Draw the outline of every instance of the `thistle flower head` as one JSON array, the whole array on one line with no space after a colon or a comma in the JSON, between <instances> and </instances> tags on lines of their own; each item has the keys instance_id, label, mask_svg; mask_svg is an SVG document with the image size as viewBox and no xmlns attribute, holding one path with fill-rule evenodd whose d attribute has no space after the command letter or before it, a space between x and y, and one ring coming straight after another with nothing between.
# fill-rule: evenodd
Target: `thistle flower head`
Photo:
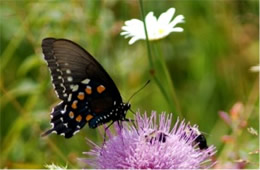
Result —
<instances>
[{"instance_id":1,"label":"thistle flower head","mask_svg":"<svg viewBox=\"0 0 260 170\"><path fill-rule=\"evenodd\" d=\"M149 12L146 16L145 19L148 35L148 39L152 41L152 40L156 40L164 38L172 32L182 32L184 28L178 27L175 26L179 23L183 23L184 21L184 17L183 15L179 15L174 18L173 17L175 12L175 8L170 8L165 12L160 15L158 19L155 17L153 12ZM130 45L137 41L137 40L146 39L144 28L144 24L143 21L136 19L132 19L125 22L125 26L122 27L122 31L120 35L125 36L125 38L131 37L130 41L129 42Z\"/></svg>"},{"instance_id":2,"label":"thistle flower head","mask_svg":"<svg viewBox=\"0 0 260 170\"><path fill-rule=\"evenodd\" d=\"M94 147L91 151L83 153L93 158L81 159L81 160L94 168L109 168L113 169L130 168L135 168L137 169L142 168L163 169L176 168L180 169L203 168L208 168L214 164L206 161L216 152L214 146L210 146L204 149L200 149L195 141L198 135L193 129L197 128L197 125L191 126L183 121L181 123L178 119L173 128L171 128L172 116L164 113L159 116L159 123L157 126L156 115L154 111L149 118L145 113L142 117L138 112L136 119L136 127L132 124L123 123L123 128L119 128L115 123L116 135L112 135L111 131L107 131L109 138L101 147L88 140L88 142Z\"/></svg>"}]
</instances>

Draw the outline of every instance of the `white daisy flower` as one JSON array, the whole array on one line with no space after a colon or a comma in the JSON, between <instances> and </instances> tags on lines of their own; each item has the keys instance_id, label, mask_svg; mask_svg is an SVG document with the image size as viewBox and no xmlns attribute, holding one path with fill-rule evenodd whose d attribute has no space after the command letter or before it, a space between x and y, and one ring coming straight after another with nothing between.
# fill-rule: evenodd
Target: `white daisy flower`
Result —
<instances>
[{"instance_id":1,"label":"white daisy flower","mask_svg":"<svg viewBox=\"0 0 260 170\"><path fill-rule=\"evenodd\" d=\"M174 27L179 23L183 23L184 21L184 17L183 15L179 15L174 18L173 17L173 16L175 12L175 8L170 8L165 12L160 15L158 19L155 17L153 12L150 12L146 15L145 20L148 34L149 40L156 40L164 38L172 32L183 32L183 28L179 27ZM130 41L129 42L130 45L137 41L142 39L145 40L146 35L145 37L144 25L143 21L136 19L132 19L125 22L125 26L121 27L123 31L119 34L126 37L125 38L131 37Z\"/></svg>"}]
</instances>

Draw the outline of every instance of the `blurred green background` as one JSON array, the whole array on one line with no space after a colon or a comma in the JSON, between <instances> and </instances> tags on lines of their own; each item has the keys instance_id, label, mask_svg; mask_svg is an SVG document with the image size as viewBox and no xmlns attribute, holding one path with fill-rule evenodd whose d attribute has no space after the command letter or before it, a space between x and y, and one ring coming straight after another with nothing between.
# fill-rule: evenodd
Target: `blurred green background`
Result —
<instances>
[{"instance_id":1,"label":"blurred green background","mask_svg":"<svg viewBox=\"0 0 260 170\"><path fill-rule=\"evenodd\" d=\"M201 131L205 132L208 143L216 146L218 151L215 159L219 160L215 168L259 168L259 136L249 133L248 128L252 127L258 131L259 127L259 81L258 72L251 72L249 67L258 65L259 47L259 4L258 0L226 1L216 0L212 1L172 0L159 1L155 0L143 0L145 14L153 10L157 17L171 7L177 8L175 15L183 14L185 18L185 23L177 25L184 28L184 32L171 34L164 39L151 43L153 56L162 59L166 65L174 87L176 100L169 105L151 76L145 41L138 41L132 45L128 45L129 39L124 39L120 34L124 21L134 18L141 19L139 2L135 0L125 0L45 1L0 0L0 22L1 30L0 39L1 51L0 68L1 72L0 83L1 125L0 143L1 151L0 155L1 163L0 168L44 168L45 164L53 163L74 168L80 168L77 158L86 156L81 153L90 149L86 144L85 136L101 145L104 136L96 129L83 128L80 133L70 139L55 135L51 135L41 139L40 134L49 127L50 113L52 107L59 102L51 85L50 74L46 64L43 59L41 44L42 39L47 37L66 38L76 42L89 51L104 67L118 86L124 101L128 100L131 95L145 83L148 79L152 80L150 84L131 100L133 110L140 109L141 113L148 112L155 110L159 113L166 111L167 113L174 112L175 119L180 114L193 124L198 124ZM227 123L218 115L221 110L231 117L232 121ZM160 65L154 69L156 74L160 73ZM165 75L158 75L163 82ZM164 90L168 91L169 84L165 85ZM133 114L129 112L128 117L133 118Z\"/></svg>"}]
</instances>

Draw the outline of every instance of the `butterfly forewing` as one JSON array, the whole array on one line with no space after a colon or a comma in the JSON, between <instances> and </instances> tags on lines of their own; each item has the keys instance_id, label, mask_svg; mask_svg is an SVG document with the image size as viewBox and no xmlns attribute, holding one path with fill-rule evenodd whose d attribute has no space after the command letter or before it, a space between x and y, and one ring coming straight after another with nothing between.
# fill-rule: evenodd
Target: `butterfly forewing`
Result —
<instances>
[{"instance_id":1,"label":"butterfly forewing","mask_svg":"<svg viewBox=\"0 0 260 170\"><path fill-rule=\"evenodd\" d=\"M53 82L54 86L59 98L64 100L71 91L71 86L80 82L87 78L97 80L102 84L103 84L111 88L107 89L112 93L113 93L117 100L122 100L120 94L113 81L103 68L88 52L78 45L73 42L69 40L61 39L47 38L43 40L42 45L44 55L52 74Z\"/></svg>"},{"instance_id":2,"label":"butterfly forewing","mask_svg":"<svg viewBox=\"0 0 260 170\"><path fill-rule=\"evenodd\" d=\"M77 132L88 122L90 127L94 128L100 124L106 123L111 120L115 122L118 118L118 114L125 113L129 106L125 107L122 101L119 91L113 81L108 74L103 68L88 52L78 45L70 40L63 39L45 38L42 43L42 47L44 55L50 69L54 88L59 98L63 101L55 107L51 113L51 123L53 128L44 133L44 135L54 132L60 135L64 135L67 139Z\"/></svg>"}]
</instances>

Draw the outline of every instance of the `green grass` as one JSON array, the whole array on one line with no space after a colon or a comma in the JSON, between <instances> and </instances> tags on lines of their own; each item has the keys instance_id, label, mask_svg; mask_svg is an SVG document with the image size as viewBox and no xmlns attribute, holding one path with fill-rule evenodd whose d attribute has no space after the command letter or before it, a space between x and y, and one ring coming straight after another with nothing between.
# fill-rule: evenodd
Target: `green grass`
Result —
<instances>
[{"instance_id":1,"label":"green grass","mask_svg":"<svg viewBox=\"0 0 260 170\"><path fill-rule=\"evenodd\" d=\"M155 110L159 113L164 111L168 113L173 112L175 117L180 116L194 124L198 124L201 131L205 132L208 143L216 146L218 151L215 158L219 161L215 168L231 168L230 166L238 168L259 168L259 154L248 154L259 149L259 137L249 133L247 128L259 129L259 80L258 73L249 72L250 67L259 64L259 2L255 0L227 1L216 0L212 1L172 0L160 2L153 0L144 0L143 5L144 15L153 10L157 17L171 7L175 7L177 15L181 14L185 16L185 23L179 25L185 29L183 33L173 33L164 39L154 42L150 42L151 52L154 62L154 66L150 66L146 41L138 41L132 45L128 45L128 40L119 35L125 21L134 18L142 19L139 1L132 0L126 1L113 0L95 1L90 0L82 1L14 1L1 0L0 5L0 46L0 98L0 128L1 168L44 168L44 165L53 163L71 168L80 168L77 157L84 157L82 152L91 149L86 145L85 136L99 144L103 142L103 135L96 130L85 127L79 134L68 140L56 135L52 135L41 139L40 134L49 127L50 113L52 107L59 102L52 88L49 72L41 51L41 40L47 37L66 38L76 42L89 51L103 66L111 76L117 85L125 101L148 80L152 80L150 84L131 100L133 110L141 109L141 112ZM233 115L232 124L228 125L218 116L221 110ZM242 107L236 111L230 109L239 101ZM158 81L150 74L151 67L155 70ZM128 117L133 118L133 114L129 112ZM222 139L228 136L230 140Z\"/></svg>"}]
</instances>

